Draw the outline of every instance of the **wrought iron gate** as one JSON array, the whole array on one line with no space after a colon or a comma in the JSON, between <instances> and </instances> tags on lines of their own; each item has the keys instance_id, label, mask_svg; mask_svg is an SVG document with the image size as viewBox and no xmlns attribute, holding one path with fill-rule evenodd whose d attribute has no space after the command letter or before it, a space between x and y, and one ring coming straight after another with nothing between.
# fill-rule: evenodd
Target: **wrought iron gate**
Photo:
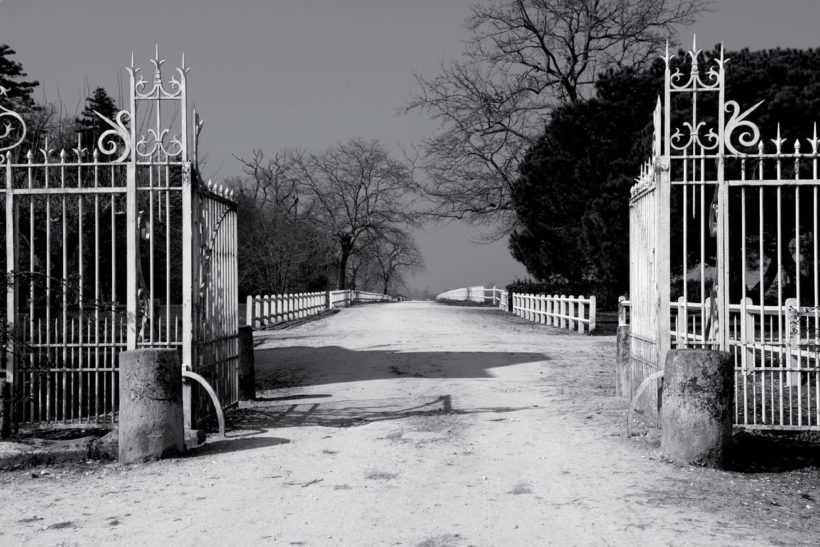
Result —
<instances>
[{"instance_id":1,"label":"wrought iron gate","mask_svg":"<svg viewBox=\"0 0 820 547\"><path fill-rule=\"evenodd\" d=\"M669 191L655 210L678 211L665 231L659 222L656 233L631 239L630 260L638 260L647 251L641 247L655 236L656 257L665 252L670 259L666 266L674 305L649 292L652 281L633 269L631 273L632 322L654 319L634 303L649 295L665 311L657 316L659 324L671 316L671 327L663 338L676 348L703 347L730 351L735 361L735 425L748 428L787 429L820 429L820 263L818 259L818 139L816 131L804 147L798 138L788 150L778 128L776 138L765 140L749 117L761 102L744 111L737 102L725 98L726 59L722 50L705 59L695 44L685 57L666 55L664 102L663 151L656 147L652 166L632 190L642 200L642 188L652 186ZM686 119L671 120L673 108ZM657 351L655 365L662 363L663 353Z\"/></svg>"},{"instance_id":2,"label":"wrought iron gate","mask_svg":"<svg viewBox=\"0 0 820 547\"><path fill-rule=\"evenodd\" d=\"M236 208L226 189L205 188L196 171L196 143L201 125L194 111L192 128L188 127L187 70L184 61L171 78L164 80L158 50L153 60L153 77L147 81L131 60L129 104L111 120L101 116L108 128L88 150L80 138L72 150L51 150L47 138L42 149L22 151L27 131L23 117L0 104L0 121L8 123L0 134L0 166L5 172L4 225L6 288L4 369L12 384L14 420L23 424L114 423L118 416L118 355L123 350L151 347L178 348L183 364L214 383L223 407L236 403L238 311L236 289ZM190 423L204 414L207 402L194 388L186 390L186 420Z\"/></svg>"},{"instance_id":3,"label":"wrought iron gate","mask_svg":"<svg viewBox=\"0 0 820 547\"><path fill-rule=\"evenodd\" d=\"M661 118L662 110L659 99L653 117L653 157L643 167L639 178L631 190L630 207L630 291L632 297L632 317L630 335L630 361L631 395L635 396L641 384L661 370L669 344L669 318L667 314L669 298L669 257L668 232L669 219L668 206L668 177L664 178L665 172L661 147L662 122ZM645 390L636 405L649 419L658 420L658 384L657 380L652 389Z\"/></svg>"}]
</instances>

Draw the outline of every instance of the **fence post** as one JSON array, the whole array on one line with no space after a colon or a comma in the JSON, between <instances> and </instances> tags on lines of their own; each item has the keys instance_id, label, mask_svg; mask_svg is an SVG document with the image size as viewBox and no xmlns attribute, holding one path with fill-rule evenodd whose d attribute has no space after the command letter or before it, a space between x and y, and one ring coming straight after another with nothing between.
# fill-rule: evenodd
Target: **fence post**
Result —
<instances>
[{"instance_id":1,"label":"fence post","mask_svg":"<svg viewBox=\"0 0 820 547\"><path fill-rule=\"evenodd\" d=\"M326 290L326 309L331 310L329 309L333 309L332 295L330 290Z\"/></svg>"},{"instance_id":2,"label":"fence post","mask_svg":"<svg viewBox=\"0 0 820 547\"><path fill-rule=\"evenodd\" d=\"M17 373L18 349L15 345L19 342L13 335L18 317L17 301L18 291L18 283L16 279L18 251L19 226L18 209L13 192L13 176L11 166L11 152L6 153L5 207L6 219L5 223L6 233L6 326L5 340L7 346L2 350L6 352L5 359L6 371L0 370L0 374L5 374L8 384L6 388L9 394L5 402L9 403L9 412L5 420L19 421L15 414L19 413L20 405L10 403L14 399L14 395L23 391L17 387ZM2 394L0 400L3 400Z\"/></svg>"},{"instance_id":3,"label":"fence post","mask_svg":"<svg viewBox=\"0 0 820 547\"><path fill-rule=\"evenodd\" d=\"M253 296L248 295L246 299L246 325L254 327L253 308Z\"/></svg>"},{"instance_id":4,"label":"fence post","mask_svg":"<svg viewBox=\"0 0 820 547\"><path fill-rule=\"evenodd\" d=\"M615 383L615 391L616 397L631 398L632 390L630 377L631 363L631 347L630 326L619 321L617 332Z\"/></svg>"},{"instance_id":5,"label":"fence post","mask_svg":"<svg viewBox=\"0 0 820 547\"><path fill-rule=\"evenodd\" d=\"M10 412L11 404L11 398L9 392L9 384L6 379L5 372L1 372L0 375L0 439L4 439L9 437L11 433L11 417Z\"/></svg>"},{"instance_id":6,"label":"fence post","mask_svg":"<svg viewBox=\"0 0 820 547\"><path fill-rule=\"evenodd\" d=\"M577 296L577 331L583 335L585 328L585 321L584 323L585 316L584 314L585 300L583 296Z\"/></svg>"},{"instance_id":7,"label":"fence post","mask_svg":"<svg viewBox=\"0 0 820 547\"><path fill-rule=\"evenodd\" d=\"M560 326L562 329L567 328L567 322L566 318L567 314L567 306L566 295L562 294L559 299L560 305Z\"/></svg>"},{"instance_id":8,"label":"fence post","mask_svg":"<svg viewBox=\"0 0 820 547\"><path fill-rule=\"evenodd\" d=\"M184 448L184 426L182 378L178 355L175 349L150 348L123 352L119 354L120 374L119 391L120 395L119 416L119 439L118 454L120 463L132 463L159 458L166 454L183 452Z\"/></svg>"},{"instance_id":9,"label":"fence post","mask_svg":"<svg viewBox=\"0 0 820 547\"><path fill-rule=\"evenodd\" d=\"M254 353L253 334L250 327L239 327L239 334L239 377L238 381L239 395L239 400L252 400L256 398L255 387L255 372Z\"/></svg>"},{"instance_id":10,"label":"fence post","mask_svg":"<svg viewBox=\"0 0 820 547\"><path fill-rule=\"evenodd\" d=\"M618 327L627 325L626 314L626 307L623 303L627 300L625 296L619 296L618 301Z\"/></svg>"},{"instance_id":11,"label":"fence post","mask_svg":"<svg viewBox=\"0 0 820 547\"><path fill-rule=\"evenodd\" d=\"M755 338L755 317L753 313L747 310L753 303L752 299L747 297L742 300L742 309L741 313L742 329L741 335L742 343L746 350L743 354L742 359L742 366L744 370L755 367L755 349L749 346L750 342L753 343Z\"/></svg>"},{"instance_id":12,"label":"fence post","mask_svg":"<svg viewBox=\"0 0 820 547\"><path fill-rule=\"evenodd\" d=\"M544 324L550 326L550 315L551 311L550 302L550 295L546 294L543 297Z\"/></svg>"},{"instance_id":13,"label":"fence post","mask_svg":"<svg viewBox=\"0 0 820 547\"><path fill-rule=\"evenodd\" d=\"M196 338L198 326L193 317L200 304L197 275L200 263L200 219L199 202L196 185L192 184L190 163L186 162L183 166L182 177L182 287L182 341L181 366L191 371L195 371L197 360L197 348L194 342ZM192 428L191 412L192 399L190 383L182 386L185 414L185 427ZM137 267L129 261L128 276L132 276L131 270ZM133 138L134 127L132 123L131 129ZM134 101L132 96L132 111L134 107Z\"/></svg>"},{"instance_id":14,"label":"fence post","mask_svg":"<svg viewBox=\"0 0 820 547\"><path fill-rule=\"evenodd\" d=\"M686 303L683 297L679 297L677 301L676 328L676 349L680 349L688 347L688 311ZM683 344L680 340L681 336L683 339ZM684 329L680 329L682 323Z\"/></svg>"},{"instance_id":15,"label":"fence post","mask_svg":"<svg viewBox=\"0 0 820 547\"><path fill-rule=\"evenodd\" d=\"M793 352L793 348L785 345L784 350L787 354L785 360L788 372L786 376L786 386L790 386L800 385L800 380L801 372L789 369L800 368L800 353L798 348L796 356ZM789 312L790 308L799 308L797 299L790 298L785 301L784 310L785 316L783 319L785 323L784 327L785 331L783 336L786 336L789 340L791 337L790 333L791 329L791 324L789 320L791 316ZM794 319L798 321L797 325L799 329L799 316Z\"/></svg>"},{"instance_id":16,"label":"fence post","mask_svg":"<svg viewBox=\"0 0 820 547\"><path fill-rule=\"evenodd\" d=\"M594 295L589 298L589 328L588 330L591 335L596 329L596 324L597 302L596 298Z\"/></svg>"}]
</instances>

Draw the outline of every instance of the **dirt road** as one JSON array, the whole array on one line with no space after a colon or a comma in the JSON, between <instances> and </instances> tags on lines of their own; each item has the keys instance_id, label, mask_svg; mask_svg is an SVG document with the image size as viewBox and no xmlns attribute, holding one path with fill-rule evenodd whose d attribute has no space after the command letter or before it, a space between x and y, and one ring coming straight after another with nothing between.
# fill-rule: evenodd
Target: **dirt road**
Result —
<instances>
[{"instance_id":1,"label":"dirt road","mask_svg":"<svg viewBox=\"0 0 820 547\"><path fill-rule=\"evenodd\" d=\"M623 424L625 403L611 397L614 338L580 336L526 322L495 310L412 303L356 306L327 318L286 330L259 333L256 357L259 400L230 413L230 439L213 442L189 457L127 467L111 464L18 471L0 474L0 544L351 545L465 546L470 545L811 545L820 537L820 471L802 462L785 471L727 472L679 467L659 460L655 435L625 438Z\"/></svg>"}]
</instances>

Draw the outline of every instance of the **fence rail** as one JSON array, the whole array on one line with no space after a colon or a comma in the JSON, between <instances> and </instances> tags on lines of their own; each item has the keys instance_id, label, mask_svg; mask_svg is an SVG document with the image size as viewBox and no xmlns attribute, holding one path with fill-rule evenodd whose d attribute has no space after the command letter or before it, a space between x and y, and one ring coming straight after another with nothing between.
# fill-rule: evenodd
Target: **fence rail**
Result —
<instances>
[{"instance_id":1,"label":"fence rail","mask_svg":"<svg viewBox=\"0 0 820 547\"><path fill-rule=\"evenodd\" d=\"M494 305L499 304L504 300L503 304L506 308L506 303L507 291L493 287L475 286L450 290L440 294L436 297L436 301L469 302L485 304L489 303Z\"/></svg>"},{"instance_id":2,"label":"fence rail","mask_svg":"<svg viewBox=\"0 0 820 547\"><path fill-rule=\"evenodd\" d=\"M440 294L435 299L440 302L470 302L492 304L502 310L531 321L551 326L591 333L596 329L596 296L585 297L581 296L522 294L513 293L494 287L475 286L450 290Z\"/></svg>"},{"instance_id":3,"label":"fence rail","mask_svg":"<svg viewBox=\"0 0 820 547\"><path fill-rule=\"evenodd\" d=\"M513 294L513 314L528 320L555 327L591 333L596 329L596 296L589 297L557 295Z\"/></svg>"},{"instance_id":4,"label":"fence rail","mask_svg":"<svg viewBox=\"0 0 820 547\"><path fill-rule=\"evenodd\" d=\"M337 290L306 293L293 293L269 295L247 295L245 315L246 324L255 329L268 328L284 323L315 315L329 309L347 307L355 303L392 302L396 300L390 295L354 290Z\"/></svg>"}]
</instances>

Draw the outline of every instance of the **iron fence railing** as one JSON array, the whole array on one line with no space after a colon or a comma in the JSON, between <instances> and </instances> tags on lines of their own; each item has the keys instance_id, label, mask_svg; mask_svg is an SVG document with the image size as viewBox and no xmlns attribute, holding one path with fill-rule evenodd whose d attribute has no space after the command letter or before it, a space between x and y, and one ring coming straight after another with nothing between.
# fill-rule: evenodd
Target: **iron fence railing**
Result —
<instances>
[{"instance_id":1,"label":"iron fence railing","mask_svg":"<svg viewBox=\"0 0 820 547\"><path fill-rule=\"evenodd\" d=\"M795 299L788 299L784 305L754 305L749 298L740 303L728 304L729 317L727 350L733 355L735 372L734 403L734 425L738 427L774 429L820 429L820 355L817 350L820 345L820 310L814 307L800 308ZM684 302L682 298L670 306L670 346L674 349L693 348L715 348L719 345L708 323L709 298L705 303ZM619 326L630 326L631 302L622 296L619 302Z\"/></svg>"}]
</instances>

